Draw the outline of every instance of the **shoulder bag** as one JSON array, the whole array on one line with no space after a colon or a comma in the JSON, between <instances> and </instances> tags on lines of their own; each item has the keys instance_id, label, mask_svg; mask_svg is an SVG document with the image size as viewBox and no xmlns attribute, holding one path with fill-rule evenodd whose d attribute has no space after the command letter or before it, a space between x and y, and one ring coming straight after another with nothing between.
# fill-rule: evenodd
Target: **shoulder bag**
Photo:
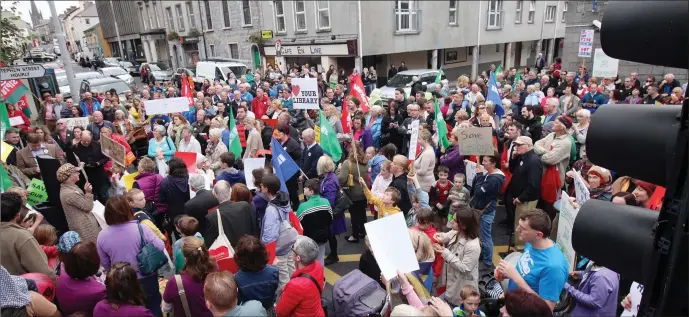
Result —
<instances>
[{"instance_id":1,"label":"shoulder bag","mask_svg":"<svg viewBox=\"0 0 689 317\"><path fill-rule=\"evenodd\" d=\"M278 214L280 224L279 229L279 233L278 238L276 242L276 250L283 250L288 247L290 247L295 243L297 238L299 234L297 230L294 228L289 220L282 219L281 212L277 206L273 205L276 210Z\"/></svg>"},{"instance_id":2,"label":"shoulder bag","mask_svg":"<svg viewBox=\"0 0 689 317\"><path fill-rule=\"evenodd\" d=\"M322 289L320 285L314 277L309 274L305 273L301 273L297 276L307 278L313 282L313 283L317 288L319 292L321 299L321 305L324 312L327 317L327 311L328 304L326 300L326 299L322 297Z\"/></svg>"},{"instance_id":3,"label":"shoulder bag","mask_svg":"<svg viewBox=\"0 0 689 317\"><path fill-rule=\"evenodd\" d=\"M188 301L186 295L181 277L181 275L177 274L179 275L175 275L175 278L178 289L178 293L180 297L180 300L184 309L185 317L191 317L190 309L188 303Z\"/></svg>"},{"instance_id":4,"label":"shoulder bag","mask_svg":"<svg viewBox=\"0 0 689 317\"><path fill-rule=\"evenodd\" d=\"M218 207L215 212L217 216L218 236L212 244L209 249L209 255L213 257L216 261L220 270L227 270L234 273L237 271L233 269L235 269L236 265L233 258L235 253L233 248L229 240L224 232L221 215Z\"/></svg>"},{"instance_id":5,"label":"shoulder bag","mask_svg":"<svg viewBox=\"0 0 689 317\"><path fill-rule=\"evenodd\" d=\"M136 257L141 275L145 276L150 275L154 273L164 265L168 263L168 259L164 252L158 249L151 243L145 243L143 231L141 225L137 222L138 229L140 234L141 244L141 249Z\"/></svg>"},{"instance_id":6,"label":"shoulder bag","mask_svg":"<svg viewBox=\"0 0 689 317\"><path fill-rule=\"evenodd\" d=\"M353 203L351 199L347 195L344 191L342 187L341 188L338 183L336 194L335 205L333 208L333 217L340 215L350 208Z\"/></svg>"}]
</instances>

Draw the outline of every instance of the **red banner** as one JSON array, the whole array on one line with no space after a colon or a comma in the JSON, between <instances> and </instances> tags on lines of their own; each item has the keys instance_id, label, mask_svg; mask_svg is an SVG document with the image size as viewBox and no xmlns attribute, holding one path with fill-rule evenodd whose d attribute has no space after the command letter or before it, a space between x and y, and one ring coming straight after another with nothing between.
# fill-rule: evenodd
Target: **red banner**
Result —
<instances>
[{"instance_id":1,"label":"red banner","mask_svg":"<svg viewBox=\"0 0 689 317\"><path fill-rule=\"evenodd\" d=\"M194 104L194 97L190 87L188 79L186 74L182 74L182 80L181 84L182 84L181 94L182 96L187 98L188 100L189 105L191 108Z\"/></svg>"},{"instance_id":2,"label":"red banner","mask_svg":"<svg viewBox=\"0 0 689 317\"><path fill-rule=\"evenodd\" d=\"M369 102L360 74L353 74L349 76L350 84L350 95L354 97L359 100L361 109L363 113L367 113L370 108Z\"/></svg>"},{"instance_id":3,"label":"red banner","mask_svg":"<svg viewBox=\"0 0 689 317\"><path fill-rule=\"evenodd\" d=\"M351 132L352 123L347 104L345 103L342 107L342 113L341 122L344 135L345 134L347 134Z\"/></svg>"}]
</instances>

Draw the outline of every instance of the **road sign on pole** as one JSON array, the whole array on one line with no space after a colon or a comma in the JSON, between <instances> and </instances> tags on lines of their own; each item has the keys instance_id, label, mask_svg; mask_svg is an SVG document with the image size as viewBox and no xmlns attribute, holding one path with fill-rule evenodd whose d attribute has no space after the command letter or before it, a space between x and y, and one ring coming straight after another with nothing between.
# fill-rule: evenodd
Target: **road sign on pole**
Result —
<instances>
[{"instance_id":1,"label":"road sign on pole","mask_svg":"<svg viewBox=\"0 0 689 317\"><path fill-rule=\"evenodd\" d=\"M277 40L275 43L275 46L276 56L281 56L282 43L281 40Z\"/></svg>"},{"instance_id":2,"label":"road sign on pole","mask_svg":"<svg viewBox=\"0 0 689 317\"><path fill-rule=\"evenodd\" d=\"M0 80L9 80L24 79L44 77L45 73L45 68L41 65L23 65L21 66L14 66L0 67Z\"/></svg>"}]
</instances>

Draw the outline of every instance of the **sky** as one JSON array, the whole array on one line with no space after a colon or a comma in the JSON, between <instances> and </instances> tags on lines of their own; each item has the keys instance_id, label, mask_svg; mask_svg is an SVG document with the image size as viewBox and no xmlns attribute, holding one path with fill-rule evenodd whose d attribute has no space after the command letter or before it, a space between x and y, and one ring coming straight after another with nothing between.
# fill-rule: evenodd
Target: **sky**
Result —
<instances>
[{"instance_id":1,"label":"sky","mask_svg":"<svg viewBox=\"0 0 689 317\"><path fill-rule=\"evenodd\" d=\"M19 12L21 16L21 19L31 24L31 20L29 12L31 8L31 2L28 0L19 0L17 6L17 12ZM73 6L78 6L79 1L54 1L57 12L58 15L64 12L68 7ZM37 8L42 12L44 20L51 17L50 7L49 6L48 1L35 1ZM8 1L2 0L1 3L3 10L11 5L13 1Z\"/></svg>"}]
</instances>

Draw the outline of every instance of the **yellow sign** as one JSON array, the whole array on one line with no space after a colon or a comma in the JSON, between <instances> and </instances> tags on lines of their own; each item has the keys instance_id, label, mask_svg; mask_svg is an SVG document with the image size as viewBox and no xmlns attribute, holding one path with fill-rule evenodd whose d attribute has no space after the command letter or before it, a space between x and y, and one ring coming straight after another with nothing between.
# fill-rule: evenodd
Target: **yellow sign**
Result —
<instances>
[{"instance_id":1,"label":"yellow sign","mask_svg":"<svg viewBox=\"0 0 689 317\"><path fill-rule=\"evenodd\" d=\"M133 186L135 179L135 177L139 174L138 170L137 172L130 174L129 174L122 176L122 180L123 180L127 189L127 190L131 190Z\"/></svg>"},{"instance_id":2,"label":"yellow sign","mask_svg":"<svg viewBox=\"0 0 689 317\"><path fill-rule=\"evenodd\" d=\"M6 160L7 158L14 148L10 145L4 142L4 141L1 143L0 154L1 152L1 157L2 162L6 162Z\"/></svg>"},{"instance_id":3,"label":"yellow sign","mask_svg":"<svg viewBox=\"0 0 689 317\"><path fill-rule=\"evenodd\" d=\"M271 30L261 30L261 35L263 39L269 39L273 38L273 31Z\"/></svg>"}]
</instances>

